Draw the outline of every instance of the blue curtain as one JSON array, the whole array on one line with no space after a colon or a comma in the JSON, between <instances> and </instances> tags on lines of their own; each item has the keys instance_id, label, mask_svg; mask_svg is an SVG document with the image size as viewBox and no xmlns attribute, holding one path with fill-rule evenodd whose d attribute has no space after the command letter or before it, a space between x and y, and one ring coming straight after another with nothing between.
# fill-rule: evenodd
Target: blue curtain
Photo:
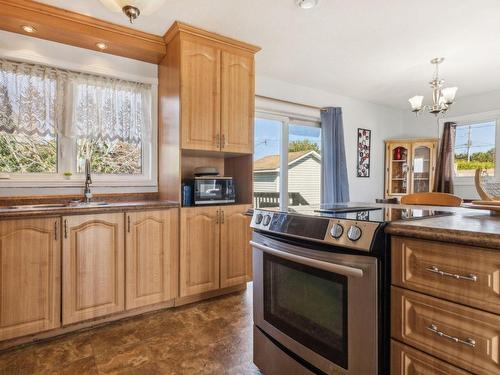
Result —
<instances>
[{"instance_id":1,"label":"blue curtain","mask_svg":"<svg viewBox=\"0 0 500 375\"><path fill-rule=\"evenodd\" d=\"M322 177L321 204L329 204L347 202L350 200L345 151L342 113L342 109L337 107L322 108L321 115L322 139L322 154L321 173Z\"/></svg>"}]
</instances>

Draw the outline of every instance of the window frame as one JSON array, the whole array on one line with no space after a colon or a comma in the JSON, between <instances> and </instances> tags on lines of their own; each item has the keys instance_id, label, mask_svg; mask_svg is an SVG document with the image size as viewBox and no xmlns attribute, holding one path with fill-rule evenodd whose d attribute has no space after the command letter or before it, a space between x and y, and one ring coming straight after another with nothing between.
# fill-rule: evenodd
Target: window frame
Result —
<instances>
[{"instance_id":1,"label":"window frame","mask_svg":"<svg viewBox=\"0 0 500 375\"><path fill-rule=\"evenodd\" d=\"M57 146L57 173L12 173L0 172L0 188L13 188L17 187L21 188L30 187L42 188L51 187L79 187L83 185L85 181L85 176L81 173L76 173L76 141L72 139L57 134L56 138ZM151 85L151 125L150 142L143 141L142 148L142 173L136 175L98 174L92 174L93 186L98 187L118 187L122 186L139 187L157 187L157 145L158 123L158 83L144 82ZM74 173L69 180L63 174L68 171Z\"/></svg>"},{"instance_id":2,"label":"window frame","mask_svg":"<svg viewBox=\"0 0 500 375\"><path fill-rule=\"evenodd\" d=\"M257 109L255 112L255 119L259 118L269 120L277 121L281 123L281 128L279 152L279 203L279 209L284 211L288 209L288 199L283 199L283 197L288 197L288 158L289 136L289 125L300 125L321 128L320 116L318 111L318 117L307 116L291 114L292 113L276 112L267 110ZM253 125L255 128L255 120Z\"/></svg>"},{"instance_id":3,"label":"window frame","mask_svg":"<svg viewBox=\"0 0 500 375\"><path fill-rule=\"evenodd\" d=\"M500 110L495 110L486 112L476 113L465 115L439 119L439 133L442 137L442 132L445 122L455 122L457 127L466 126L472 124L495 121L496 125L495 130L495 147L496 151L500 150ZM460 186L475 186L474 177L472 176L460 176L456 175L453 169L453 180L455 185ZM495 178L500 177L500 153L496 152L495 171ZM454 156L454 149L453 154Z\"/></svg>"}]
</instances>

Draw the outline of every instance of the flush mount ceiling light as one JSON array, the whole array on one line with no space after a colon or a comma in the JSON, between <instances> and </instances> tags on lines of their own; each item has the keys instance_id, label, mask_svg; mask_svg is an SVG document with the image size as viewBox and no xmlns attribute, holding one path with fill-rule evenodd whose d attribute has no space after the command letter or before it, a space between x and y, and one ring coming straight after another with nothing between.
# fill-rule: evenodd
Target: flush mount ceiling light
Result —
<instances>
[{"instance_id":1,"label":"flush mount ceiling light","mask_svg":"<svg viewBox=\"0 0 500 375\"><path fill-rule=\"evenodd\" d=\"M151 14L157 10L163 4L165 0L99 0L105 7L114 12L123 12L129 19L131 24L140 14L146 15Z\"/></svg>"},{"instance_id":2,"label":"flush mount ceiling light","mask_svg":"<svg viewBox=\"0 0 500 375\"><path fill-rule=\"evenodd\" d=\"M303 9L309 9L313 8L318 5L319 0L296 0L296 2L297 6Z\"/></svg>"},{"instance_id":3,"label":"flush mount ceiling light","mask_svg":"<svg viewBox=\"0 0 500 375\"><path fill-rule=\"evenodd\" d=\"M96 42L96 47L100 49L100 50L104 50L108 48L107 44L103 42L98 42L97 44Z\"/></svg>"},{"instance_id":4,"label":"flush mount ceiling light","mask_svg":"<svg viewBox=\"0 0 500 375\"><path fill-rule=\"evenodd\" d=\"M35 33L37 31L33 26L27 25L23 25L21 26L22 30L23 30L28 33Z\"/></svg>"},{"instance_id":5,"label":"flush mount ceiling light","mask_svg":"<svg viewBox=\"0 0 500 375\"><path fill-rule=\"evenodd\" d=\"M454 102L456 93L459 87L451 87L443 88L444 80L439 78L439 66L444 60L444 58L433 58L430 62L434 65L435 69L433 78L429 83L432 90L432 105L423 105L424 96L418 95L408 99L411 106L411 110L417 114L422 110L426 110L435 115L444 114Z\"/></svg>"}]
</instances>

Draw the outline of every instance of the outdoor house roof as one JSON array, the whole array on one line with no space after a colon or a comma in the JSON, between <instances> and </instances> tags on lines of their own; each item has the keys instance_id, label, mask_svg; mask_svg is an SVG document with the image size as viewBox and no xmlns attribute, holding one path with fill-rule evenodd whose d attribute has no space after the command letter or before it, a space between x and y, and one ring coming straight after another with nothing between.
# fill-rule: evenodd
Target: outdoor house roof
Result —
<instances>
[{"instance_id":1,"label":"outdoor house roof","mask_svg":"<svg viewBox=\"0 0 500 375\"><path fill-rule=\"evenodd\" d=\"M270 155L254 161L254 172L264 172L279 171L279 155ZM288 152L288 165L290 165L310 155L311 155L318 160L322 159L319 154L313 150L308 151Z\"/></svg>"}]
</instances>

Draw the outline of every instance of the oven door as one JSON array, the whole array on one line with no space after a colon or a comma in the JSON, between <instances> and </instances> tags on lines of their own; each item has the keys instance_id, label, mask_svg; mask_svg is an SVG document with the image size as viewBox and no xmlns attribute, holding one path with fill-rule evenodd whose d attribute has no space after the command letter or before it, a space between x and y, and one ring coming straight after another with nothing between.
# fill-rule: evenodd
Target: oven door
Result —
<instances>
[{"instance_id":1,"label":"oven door","mask_svg":"<svg viewBox=\"0 0 500 375\"><path fill-rule=\"evenodd\" d=\"M290 351L326 374L377 374L378 362L378 344L377 333L378 329L377 306L377 259L369 256L357 256L306 249L273 239L254 232L252 243L254 268L254 322L257 327L276 340Z\"/></svg>"}]
</instances>

